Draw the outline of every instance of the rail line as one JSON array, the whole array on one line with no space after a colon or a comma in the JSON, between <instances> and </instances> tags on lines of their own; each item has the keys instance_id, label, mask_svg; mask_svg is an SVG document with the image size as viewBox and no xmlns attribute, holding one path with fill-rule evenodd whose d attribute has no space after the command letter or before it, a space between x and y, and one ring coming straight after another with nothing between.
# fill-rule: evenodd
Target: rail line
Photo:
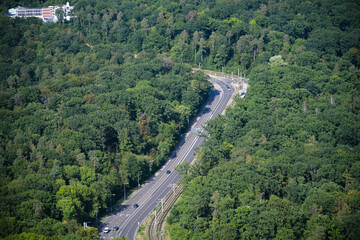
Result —
<instances>
[{"instance_id":1,"label":"rail line","mask_svg":"<svg viewBox=\"0 0 360 240\"><path fill-rule=\"evenodd\" d=\"M146 234L148 240L161 240L161 229L166 217L178 199L181 195L183 189L183 185L174 185L173 190L168 193L161 204L157 207L159 207L158 211L156 207L154 211L156 215L152 218L147 230Z\"/></svg>"}]
</instances>

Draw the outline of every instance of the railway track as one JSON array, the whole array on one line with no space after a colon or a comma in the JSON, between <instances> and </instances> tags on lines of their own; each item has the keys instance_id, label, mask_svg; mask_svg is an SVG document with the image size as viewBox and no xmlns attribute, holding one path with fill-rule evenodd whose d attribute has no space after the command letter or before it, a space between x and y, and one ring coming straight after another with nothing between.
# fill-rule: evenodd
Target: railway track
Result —
<instances>
[{"instance_id":1,"label":"railway track","mask_svg":"<svg viewBox=\"0 0 360 240\"><path fill-rule=\"evenodd\" d=\"M154 210L155 214L150 223L148 227L146 235L148 240L161 240L161 231L162 225L164 222L169 212L172 208L177 200L181 195L183 189L183 185L174 185L173 189L166 196L156 209Z\"/></svg>"},{"instance_id":2,"label":"railway track","mask_svg":"<svg viewBox=\"0 0 360 240\"><path fill-rule=\"evenodd\" d=\"M176 193L181 192L181 189L171 188L180 180L179 175L176 171L176 166L184 162L192 163L194 156L192 154L197 147L199 147L204 139L199 136L197 132L206 121L222 113L235 91L235 89L231 86L232 80L221 77L212 77L208 80L215 83L215 88L211 93L211 97L202 111L200 112L198 117L191 126L191 130L196 130L196 133L189 130L184 137L180 146L175 152L176 154L164 165L164 169L159 170L149 182L136 192L133 196L123 203L124 208L116 210L113 214L103 221L98 234L105 239L111 239L123 236L127 236L130 240L135 240L138 229L145 218L153 213L153 219L149 230L146 234L147 239L160 239L165 237L161 233L161 227L171 207L175 202L178 197ZM104 234L103 229L110 226L119 226L120 230ZM168 175L164 172L167 168L173 172ZM126 207L139 204L139 208ZM157 209L155 219L154 208ZM145 229L148 230L148 225Z\"/></svg>"}]
</instances>

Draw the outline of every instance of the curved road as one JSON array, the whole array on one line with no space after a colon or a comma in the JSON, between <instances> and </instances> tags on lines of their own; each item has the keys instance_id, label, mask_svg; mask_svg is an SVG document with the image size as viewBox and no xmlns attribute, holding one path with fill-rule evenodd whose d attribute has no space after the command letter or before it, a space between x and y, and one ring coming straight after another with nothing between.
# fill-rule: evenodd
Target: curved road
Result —
<instances>
[{"instance_id":1,"label":"curved road","mask_svg":"<svg viewBox=\"0 0 360 240\"><path fill-rule=\"evenodd\" d=\"M126 236L130 239L135 239L138 228L145 219L161 201L172 188L179 179L178 173L174 170L176 166L185 161L191 163L194 157L195 149L200 146L204 139L198 135L197 131L202 131L201 126L208 120L215 117L223 112L226 106L234 93L235 89L231 85L231 79L226 79L212 77L208 80L215 84L215 88L211 91L209 99L202 110L194 121L191 127L181 141L164 166L141 188L137 191L118 209L109 216L101 225L99 229L99 235L104 239L112 239L117 237ZM104 227L108 227L112 230L109 233L103 233ZM119 226L119 231L113 231L113 226ZM134 204L138 204L137 208L132 207ZM167 169L172 173L166 174Z\"/></svg>"}]
</instances>

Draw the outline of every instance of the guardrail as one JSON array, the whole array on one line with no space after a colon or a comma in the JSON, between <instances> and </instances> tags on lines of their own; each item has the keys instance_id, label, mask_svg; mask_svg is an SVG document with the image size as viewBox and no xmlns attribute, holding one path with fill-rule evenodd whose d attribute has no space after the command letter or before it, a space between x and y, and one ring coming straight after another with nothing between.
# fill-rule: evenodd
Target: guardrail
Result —
<instances>
[{"instance_id":1,"label":"guardrail","mask_svg":"<svg viewBox=\"0 0 360 240\"><path fill-rule=\"evenodd\" d=\"M161 240L161 229L167 215L179 197L180 197L183 190L183 185L176 185L176 183L173 187L172 191L169 192L161 202L154 210L155 214L150 223L148 227L146 235L148 240Z\"/></svg>"}]
</instances>

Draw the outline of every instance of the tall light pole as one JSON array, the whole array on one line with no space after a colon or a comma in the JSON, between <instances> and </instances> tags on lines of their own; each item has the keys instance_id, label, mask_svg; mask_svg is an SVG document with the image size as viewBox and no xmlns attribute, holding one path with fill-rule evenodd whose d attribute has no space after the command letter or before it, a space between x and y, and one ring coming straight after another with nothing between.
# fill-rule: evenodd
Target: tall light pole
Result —
<instances>
[{"instance_id":1,"label":"tall light pole","mask_svg":"<svg viewBox=\"0 0 360 240\"><path fill-rule=\"evenodd\" d=\"M96 224L98 220L97 215L98 217L98 212L101 207L102 206L97 206L96 209Z\"/></svg>"},{"instance_id":2,"label":"tall light pole","mask_svg":"<svg viewBox=\"0 0 360 240\"><path fill-rule=\"evenodd\" d=\"M110 198L111 208L111 213L112 211L112 196L115 196L115 194L111 194Z\"/></svg>"},{"instance_id":3,"label":"tall light pole","mask_svg":"<svg viewBox=\"0 0 360 240\"><path fill-rule=\"evenodd\" d=\"M149 178L151 178L151 168L153 161L154 160L149 160Z\"/></svg>"},{"instance_id":4,"label":"tall light pole","mask_svg":"<svg viewBox=\"0 0 360 240\"><path fill-rule=\"evenodd\" d=\"M139 181L139 173L142 173L142 171L138 171L138 188L137 188L138 190L140 186Z\"/></svg>"},{"instance_id":5,"label":"tall light pole","mask_svg":"<svg viewBox=\"0 0 360 240\"><path fill-rule=\"evenodd\" d=\"M126 186L124 185L129 184L126 180L126 178L123 173L124 172L120 172L121 178L122 183L124 188L124 203L126 199Z\"/></svg>"},{"instance_id":6,"label":"tall light pole","mask_svg":"<svg viewBox=\"0 0 360 240\"><path fill-rule=\"evenodd\" d=\"M163 199L161 199L161 203L162 211L163 213Z\"/></svg>"},{"instance_id":7,"label":"tall light pole","mask_svg":"<svg viewBox=\"0 0 360 240\"><path fill-rule=\"evenodd\" d=\"M126 188L125 183L123 184L124 188L124 203L126 199Z\"/></svg>"}]
</instances>

